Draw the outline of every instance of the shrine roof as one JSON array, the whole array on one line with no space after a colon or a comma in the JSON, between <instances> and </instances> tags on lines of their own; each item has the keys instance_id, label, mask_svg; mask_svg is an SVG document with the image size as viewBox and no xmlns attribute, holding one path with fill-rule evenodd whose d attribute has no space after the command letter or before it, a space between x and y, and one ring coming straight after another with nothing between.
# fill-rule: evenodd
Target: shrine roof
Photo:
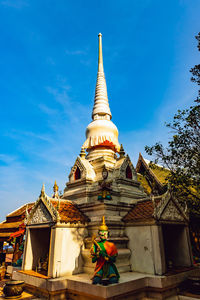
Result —
<instances>
[{"instance_id":1,"label":"shrine roof","mask_svg":"<svg viewBox=\"0 0 200 300\"><path fill-rule=\"evenodd\" d=\"M152 188L154 189L156 185L159 192L159 194L163 194L164 191L168 181L167 177L170 173L170 170L160 165L151 162L143 157L141 153L140 153L136 167L136 171L138 174L138 180L141 184L148 195L152 193Z\"/></svg>"},{"instance_id":2,"label":"shrine roof","mask_svg":"<svg viewBox=\"0 0 200 300\"><path fill-rule=\"evenodd\" d=\"M159 195L154 201L154 202L151 200L147 200L139 201L128 213L123 219L124 222L132 222L139 221L147 219L153 219L154 209L154 205L156 205L160 202L161 198Z\"/></svg>"},{"instance_id":3,"label":"shrine roof","mask_svg":"<svg viewBox=\"0 0 200 300\"><path fill-rule=\"evenodd\" d=\"M85 223L90 220L89 219L89 218L82 213L75 204L74 205L71 201L65 200L51 200L52 205L57 209L60 217L60 221L62 222L69 223L79 223L77 222Z\"/></svg>"},{"instance_id":4,"label":"shrine roof","mask_svg":"<svg viewBox=\"0 0 200 300\"><path fill-rule=\"evenodd\" d=\"M0 224L0 241L9 239L10 238L10 234L19 230L19 226L20 228L23 224L23 223L25 216L26 209L29 211L33 205L35 203L27 203L29 204L25 204L19 208L12 212L6 216L6 221L4 221L1 223Z\"/></svg>"},{"instance_id":5,"label":"shrine roof","mask_svg":"<svg viewBox=\"0 0 200 300\"><path fill-rule=\"evenodd\" d=\"M7 231L9 232L0 232L0 242L8 241L10 239L10 235L14 232L11 230Z\"/></svg>"},{"instance_id":6,"label":"shrine roof","mask_svg":"<svg viewBox=\"0 0 200 300\"><path fill-rule=\"evenodd\" d=\"M29 204L25 204L19 208L7 215L7 218L20 216L24 214L26 211L27 208L28 210L35 204L33 203L27 203Z\"/></svg>"},{"instance_id":7,"label":"shrine roof","mask_svg":"<svg viewBox=\"0 0 200 300\"><path fill-rule=\"evenodd\" d=\"M161 183L165 185L166 183L167 185L167 177L170 173L171 172L167 169L161 166L151 163L150 165L149 163L149 167L154 174Z\"/></svg>"},{"instance_id":8,"label":"shrine roof","mask_svg":"<svg viewBox=\"0 0 200 300\"><path fill-rule=\"evenodd\" d=\"M150 195L152 191L152 190L146 178L146 177L139 173L137 173L137 178L138 180L141 184L144 189L144 190L146 193L146 194Z\"/></svg>"},{"instance_id":9,"label":"shrine roof","mask_svg":"<svg viewBox=\"0 0 200 300\"><path fill-rule=\"evenodd\" d=\"M9 222L3 221L5 222L0 223L0 230L6 228L19 228L20 224L21 226L23 222L22 221L16 222Z\"/></svg>"}]
</instances>

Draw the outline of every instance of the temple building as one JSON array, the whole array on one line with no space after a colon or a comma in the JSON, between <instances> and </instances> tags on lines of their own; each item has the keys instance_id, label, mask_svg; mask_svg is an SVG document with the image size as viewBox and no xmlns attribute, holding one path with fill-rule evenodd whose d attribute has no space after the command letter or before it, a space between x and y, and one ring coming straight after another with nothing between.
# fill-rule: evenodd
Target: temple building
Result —
<instances>
[{"instance_id":1,"label":"temple building","mask_svg":"<svg viewBox=\"0 0 200 300\"><path fill-rule=\"evenodd\" d=\"M25 227L24 220L26 215L26 211L30 211L34 203L29 203L22 206L14 211L10 213L6 216L6 220L1 223L0 224L0 266L3 264L9 265L14 264L16 263L20 254L18 250L20 246L23 242L25 235ZM12 245L12 248L5 249L4 245L7 243Z\"/></svg>"},{"instance_id":2,"label":"temple building","mask_svg":"<svg viewBox=\"0 0 200 300\"><path fill-rule=\"evenodd\" d=\"M103 65L102 42L102 35L99 33L99 53L97 78L92 116L92 120L86 129L86 138L72 167L62 196L58 195L56 186L53 198L46 195L44 185L37 200L25 216L26 232L22 269L13 273L13 279L24 280L26 284L26 288L37 294L53 299L75 299L84 300L89 299L150 299L167 299L176 295L178 284L190 275L195 273L188 230L188 216L170 190L166 188L160 180L156 180L150 172L148 181L152 183L152 189L158 191L153 194L146 191L137 175L144 167L142 157L135 170L129 156L125 152L118 139L118 129L112 121L112 116L109 104ZM109 229L109 240L115 243L119 252L116 263L121 277L118 284L107 286L93 286L90 278L94 270L90 255L93 234L98 234L98 229L103 216Z\"/></svg>"},{"instance_id":3,"label":"temple building","mask_svg":"<svg viewBox=\"0 0 200 300\"><path fill-rule=\"evenodd\" d=\"M144 158L143 157L141 153L139 153L139 157L136 166L136 170L138 178L138 179L141 183L147 195L153 194L154 195L160 195L164 194L167 190L167 177L170 173L169 169L165 168L162 166L155 164Z\"/></svg>"}]
</instances>

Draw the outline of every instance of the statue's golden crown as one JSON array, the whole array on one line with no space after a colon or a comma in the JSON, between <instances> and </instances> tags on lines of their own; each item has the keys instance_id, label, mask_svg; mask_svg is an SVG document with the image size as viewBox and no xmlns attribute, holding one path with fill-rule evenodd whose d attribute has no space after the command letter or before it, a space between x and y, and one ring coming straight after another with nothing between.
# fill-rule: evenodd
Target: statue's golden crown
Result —
<instances>
[{"instance_id":1,"label":"statue's golden crown","mask_svg":"<svg viewBox=\"0 0 200 300\"><path fill-rule=\"evenodd\" d=\"M102 219L102 224L99 228L100 231L108 231L108 228L105 222L105 216L103 216Z\"/></svg>"}]
</instances>

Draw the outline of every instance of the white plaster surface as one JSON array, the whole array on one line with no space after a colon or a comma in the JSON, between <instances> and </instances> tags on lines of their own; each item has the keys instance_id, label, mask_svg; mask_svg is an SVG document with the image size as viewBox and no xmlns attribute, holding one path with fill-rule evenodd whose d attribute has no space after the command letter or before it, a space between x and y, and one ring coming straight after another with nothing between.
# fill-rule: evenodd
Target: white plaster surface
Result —
<instances>
[{"instance_id":1,"label":"white plaster surface","mask_svg":"<svg viewBox=\"0 0 200 300\"><path fill-rule=\"evenodd\" d=\"M132 267L132 271L136 271L150 274L154 274L155 273L153 257L153 252L151 234L151 230L150 226L137 226L135 227L127 227L125 230L126 235L128 236L129 240L128 246L131 251L131 255L130 262Z\"/></svg>"},{"instance_id":2,"label":"white plaster surface","mask_svg":"<svg viewBox=\"0 0 200 300\"><path fill-rule=\"evenodd\" d=\"M68 228L56 228L52 229L52 236L51 241L52 239L50 254L50 262L49 271L48 275L53 278L60 277L67 275L79 273L81 272L82 264L81 249L83 245L83 241L85 233L85 228L70 227Z\"/></svg>"}]
</instances>

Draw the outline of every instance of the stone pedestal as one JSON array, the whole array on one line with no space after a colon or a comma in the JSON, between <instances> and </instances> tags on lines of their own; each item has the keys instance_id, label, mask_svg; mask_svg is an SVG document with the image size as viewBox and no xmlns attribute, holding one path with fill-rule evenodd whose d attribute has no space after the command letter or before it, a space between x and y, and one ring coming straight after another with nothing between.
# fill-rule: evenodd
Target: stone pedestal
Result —
<instances>
[{"instance_id":1,"label":"stone pedestal","mask_svg":"<svg viewBox=\"0 0 200 300\"><path fill-rule=\"evenodd\" d=\"M92 285L91 283L90 276L86 274L82 274L52 279L38 278L25 273L17 272L13 272L13 279L18 280L24 280L26 284L26 289L39 296L48 297L48 299L57 300L63 299L76 300L118 300L123 300L125 299L130 300L134 299L143 300L161 299L170 300L175 300L179 299L177 286L189 276L194 276L200 273L200 269L192 269L192 270L169 276L152 276L140 273L133 272L129 272L121 274L119 283L107 286L97 285Z\"/></svg>"},{"instance_id":2,"label":"stone pedestal","mask_svg":"<svg viewBox=\"0 0 200 300\"><path fill-rule=\"evenodd\" d=\"M130 260L131 252L127 245L129 241L128 237L125 234L125 229L124 224L121 220L124 215L129 211L132 205L124 204L114 204L107 201L101 202L99 201L94 203L78 205L83 213L89 217L90 221L87 227L88 231L88 236L84 240L85 249L82 249L82 254L84 261L83 271L91 275L94 271L94 264L92 264L90 254L90 249L92 245L92 237L94 234L98 237L98 232L99 224L101 224L102 216L105 216L106 222L109 229L109 237L108 241L113 242L116 246L118 250L118 255L116 263L117 268L120 273L127 272L131 270Z\"/></svg>"}]
</instances>

